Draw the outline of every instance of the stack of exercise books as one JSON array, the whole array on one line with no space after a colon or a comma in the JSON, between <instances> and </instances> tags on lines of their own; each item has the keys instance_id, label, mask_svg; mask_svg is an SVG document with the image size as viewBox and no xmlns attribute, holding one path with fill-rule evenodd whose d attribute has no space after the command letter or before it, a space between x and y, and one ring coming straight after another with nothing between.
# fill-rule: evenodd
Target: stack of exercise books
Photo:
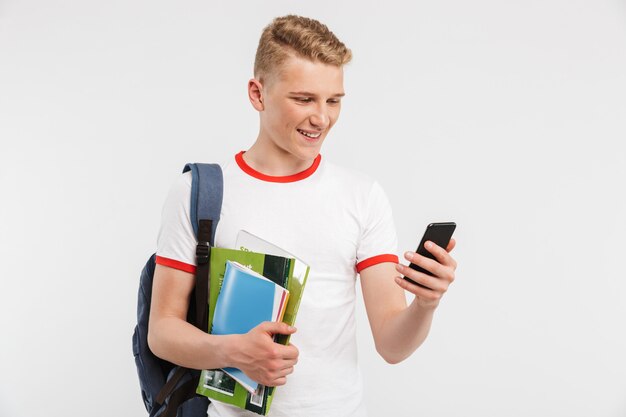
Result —
<instances>
[{"instance_id":1,"label":"stack of exercise books","mask_svg":"<svg viewBox=\"0 0 626 417\"><path fill-rule=\"evenodd\" d=\"M246 231L240 231L237 238L236 249L212 247L210 263L209 332L213 334L244 334L264 321L281 321L294 326L297 313L310 268L308 264L286 251ZM261 385L236 368L227 368L202 371L196 393L263 415L268 415L275 388ZM289 335L275 335L276 343L289 344Z\"/></svg>"}]
</instances>

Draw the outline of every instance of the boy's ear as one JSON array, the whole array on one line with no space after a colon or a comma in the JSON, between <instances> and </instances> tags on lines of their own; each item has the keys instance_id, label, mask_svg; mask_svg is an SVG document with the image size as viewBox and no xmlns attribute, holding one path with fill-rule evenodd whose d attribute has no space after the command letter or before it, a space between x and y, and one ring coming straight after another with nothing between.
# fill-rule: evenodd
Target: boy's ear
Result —
<instances>
[{"instance_id":1,"label":"boy's ear","mask_svg":"<svg viewBox=\"0 0 626 417\"><path fill-rule=\"evenodd\" d=\"M263 111L264 109L263 98L264 100L263 93L263 86L259 81L253 78L248 81L248 93L250 101L254 108L258 111Z\"/></svg>"}]
</instances>

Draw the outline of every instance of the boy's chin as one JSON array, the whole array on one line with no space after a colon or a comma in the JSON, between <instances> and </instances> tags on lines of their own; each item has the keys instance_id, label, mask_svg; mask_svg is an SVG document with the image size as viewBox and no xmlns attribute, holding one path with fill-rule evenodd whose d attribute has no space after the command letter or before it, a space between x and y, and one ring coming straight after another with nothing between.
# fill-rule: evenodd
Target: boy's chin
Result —
<instances>
[{"instance_id":1,"label":"boy's chin","mask_svg":"<svg viewBox=\"0 0 626 417\"><path fill-rule=\"evenodd\" d=\"M296 155L299 159L306 160L312 160L316 158L319 154L320 152L320 148L321 147L318 146L314 147L307 147L298 149L298 151Z\"/></svg>"}]
</instances>

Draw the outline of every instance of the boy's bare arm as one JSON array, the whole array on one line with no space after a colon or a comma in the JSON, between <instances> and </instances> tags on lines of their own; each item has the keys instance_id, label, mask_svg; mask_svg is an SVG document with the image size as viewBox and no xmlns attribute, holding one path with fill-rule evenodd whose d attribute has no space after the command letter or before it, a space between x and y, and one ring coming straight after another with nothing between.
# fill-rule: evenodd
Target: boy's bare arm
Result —
<instances>
[{"instance_id":1,"label":"boy's bare arm","mask_svg":"<svg viewBox=\"0 0 626 417\"><path fill-rule=\"evenodd\" d=\"M435 246L431 251L436 256L437 262L418 255L409 260L435 274L433 278L402 265L387 262L372 266L361 271L361 285L366 309L377 351L388 363L397 363L407 358L421 345L428 335L435 310L441 298L454 279L456 262L449 254L455 244L454 238L446 250ZM400 273L432 289L425 289L398 278ZM415 297L409 306L407 306L404 290L414 293Z\"/></svg>"},{"instance_id":2,"label":"boy's bare arm","mask_svg":"<svg viewBox=\"0 0 626 417\"><path fill-rule=\"evenodd\" d=\"M273 386L283 385L286 381L286 376L293 371L293 366L297 363L298 351L294 345L284 346L273 342L272 334L292 334L296 330L283 323L263 323L244 335L234 335L220 336L207 334L186 321L190 295L195 285L195 278L193 274L156 264L154 278L148 336L149 347L155 355L176 364L195 369L212 369L233 366L240 369L253 379L264 385Z\"/></svg>"}]
</instances>

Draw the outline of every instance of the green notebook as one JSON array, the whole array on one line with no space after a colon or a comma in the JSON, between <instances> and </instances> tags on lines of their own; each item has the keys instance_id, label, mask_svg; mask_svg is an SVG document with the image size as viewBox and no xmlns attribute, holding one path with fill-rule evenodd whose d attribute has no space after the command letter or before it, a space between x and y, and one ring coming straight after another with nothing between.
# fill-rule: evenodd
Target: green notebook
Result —
<instances>
[{"instance_id":1,"label":"green notebook","mask_svg":"<svg viewBox=\"0 0 626 417\"><path fill-rule=\"evenodd\" d=\"M297 312L309 269L307 265L302 274L302 262L293 257L279 256L247 250L239 250L220 248L211 248L210 270L209 325L209 333L212 326L215 307L224 276L227 260L238 262L261 274L267 278L289 290L290 294L283 321L291 325L294 324ZM263 415L267 415L272 401L275 388L260 385L256 392L251 393L220 369L202 371L196 392L211 399L231 404L244 409ZM279 335L275 338L278 343L287 344L289 340L289 336ZM298 273L294 275L294 267Z\"/></svg>"}]
</instances>

